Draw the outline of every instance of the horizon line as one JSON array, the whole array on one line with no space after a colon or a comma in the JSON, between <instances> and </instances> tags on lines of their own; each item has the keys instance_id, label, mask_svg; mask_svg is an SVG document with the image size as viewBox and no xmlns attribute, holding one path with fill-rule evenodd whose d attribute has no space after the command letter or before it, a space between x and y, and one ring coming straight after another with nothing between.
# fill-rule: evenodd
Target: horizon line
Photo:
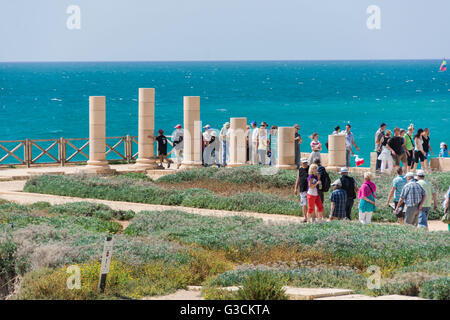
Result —
<instances>
[{"instance_id":1,"label":"horizon line","mask_svg":"<svg viewBox=\"0 0 450 320\"><path fill-rule=\"evenodd\" d=\"M0 61L0 64L5 63L70 63L68 62L77 63L113 63L136 62L149 62L147 63L162 62L170 63L177 62L324 62L365 61L369 62L384 61L437 61L444 60L447 58L419 58L397 59L232 59L202 60L198 59L192 60L186 59L188 60L35 60L37 61L30 60L8 61Z\"/></svg>"}]
</instances>

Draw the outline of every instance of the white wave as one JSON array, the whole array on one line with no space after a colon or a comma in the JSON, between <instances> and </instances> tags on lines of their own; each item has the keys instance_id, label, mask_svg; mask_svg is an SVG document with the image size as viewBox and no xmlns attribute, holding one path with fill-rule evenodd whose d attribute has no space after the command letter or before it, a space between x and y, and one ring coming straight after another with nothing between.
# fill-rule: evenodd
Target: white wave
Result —
<instances>
[{"instance_id":1,"label":"white wave","mask_svg":"<svg viewBox=\"0 0 450 320\"><path fill-rule=\"evenodd\" d=\"M221 109L215 109L218 111L224 112L228 110L224 108L219 108Z\"/></svg>"},{"instance_id":2,"label":"white wave","mask_svg":"<svg viewBox=\"0 0 450 320\"><path fill-rule=\"evenodd\" d=\"M64 101L62 99L54 98L52 98L51 101Z\"/></svg>"}]
</instances>

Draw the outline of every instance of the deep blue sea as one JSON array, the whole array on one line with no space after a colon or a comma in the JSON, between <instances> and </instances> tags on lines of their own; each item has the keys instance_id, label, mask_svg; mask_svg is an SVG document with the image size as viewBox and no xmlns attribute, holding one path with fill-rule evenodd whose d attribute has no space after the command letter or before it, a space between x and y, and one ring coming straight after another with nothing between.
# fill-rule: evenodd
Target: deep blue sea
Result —
<instances>
[{"instance_id":1,"label":"deep blue sea","mask_svg":"<svg viewBox=\"0 0 450 320\"><path fill-rule=\"evenodd\" d=\"M324 143L337 124L344 128L346 123L351 123L356 142L361 149L359 155L369 161L369 154L374 148L374 134L381 122L387 122L389 130L396 126L406 128L412 121L416 128L430 127L432 147L436 155L441 141L450 142L449 110L450 102L450 72L438 73L441 61L288 61L246 62L176 62L52 63L0 63L0 140L20 139L71 138L88 137L88 96L93 95L106 95L107 136L138 135L138 87L156 87L156 129L163 128L169 135L177 123L183 123L183 96L194 95L201 96L201 118L203 123L218 128L232 117L247 117L248 121L266 121L270 125L289 126L299 122L304 140L301 151L310 151L308 135L318 131L320 141Z\"/></svg>"}]
</instances>

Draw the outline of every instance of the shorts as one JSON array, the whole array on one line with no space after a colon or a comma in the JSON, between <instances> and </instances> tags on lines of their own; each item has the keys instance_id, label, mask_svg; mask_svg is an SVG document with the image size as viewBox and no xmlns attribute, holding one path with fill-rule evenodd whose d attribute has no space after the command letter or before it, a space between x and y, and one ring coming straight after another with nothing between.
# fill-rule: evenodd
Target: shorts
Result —
<instances>
[{"instance_id":1,"label":"shorts","mask_svg":"<svg viewBox=\"0 0 450 320\"><path fill-rule=\"evenodd\" d=\"M314 212L315 207L317 207L317 211L319 212L323 212L324 208L319 196L312 196L314 195L307 194L308 210L308 214L310 214Z\"/></svg>"},{"instance_id":2,"label":"shorts","mask_svg":"<svg viewBox=\"0 0 450 320\"><path fill-rule=\"evenodd\" d=\"M405 216L404 210L405 204L404 202L400 207L401 210L400 211L397 215L396 213L397 218L404 218ZM394 207L397 208L398 202L399 201L394 201Z\"/></svg>"},{"instance_id":3,"label":"shorts","mask_svg":"<svg viewBox=\"0 0 450 320\"><path fill-rule=\"evenodd\" d=\"M407 163L410 168L414 162L414 150L408 150L407 153Z\"/></svg>"},{"instance_id":4,"label":"shorts","mask_svg":"<svg viewBox=\"0 0 450 320\"><path fill-rule=\"evenodd\" d=\"M306 191L304 192L300 192L300 205L303 206L307 205L308 204L307 201L307 193Z\"/></svg>"},{"instance_id":5,"label":"shorts","mask_svg":"<svg viewBox=\"0 0 450 320\"><path fill-rule=\"evenodd\" d=\"M406 153L401 153L403 154L399 155L396 154L392 156L394 161L394 164L397 166L399 166L401 161L405 166L407 163L407 157Z\"/></svg>"},{"instance_id":6,"label":"shorts","mask_svg":"<svg viewBox=\"0 0 450 320\"><path fill-rule=\"evenodd\" d=\"M413 206L407 207L406 208L405 219L405 223L408 224L410 224L416 226L418 225L419 212L418 205Z\"/></svg>"},{"instance_id":7,"label":"shorts","mask_svg":"<svg viewBox=\"0 0 450 320\"><path fill-rule=\"evenodd\" d=\"M420 151L415 150L414 153L414 159L416 163L423 162L426 158L422 152Z\"/></svg>"},{"instance_id":8,"label":"shorts","mask_svg":"<svg viewBox=\"0 0 450 320\"><path fill-rule=\"evenodd\" d=\"M428 219L431 209L431 207L422 207L422 209L419 215L418 222L419 227L428 227Z\"/></svg>"}]
</instances>

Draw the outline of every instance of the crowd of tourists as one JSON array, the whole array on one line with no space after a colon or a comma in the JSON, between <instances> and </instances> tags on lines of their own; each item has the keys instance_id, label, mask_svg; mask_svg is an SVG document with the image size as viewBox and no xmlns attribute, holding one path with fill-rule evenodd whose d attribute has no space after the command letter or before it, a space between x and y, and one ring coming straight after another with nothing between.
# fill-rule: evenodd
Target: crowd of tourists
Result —
<instances>
[{"instance_id":1,"label":"crowd of tourists","mask_svg":"<svg viewBox=\"0 0 450 320\"><path fill-rule=\"evenodd\" d=\"M383 122L375 134L375 148L377 155L376 168L376 172L391 174L395 172L402 162L404 173L416 170L419 164L426 173L432 172L429 165L429 157L434 154L430 142L430 132L429 128L420 128L415 131L414 125L411 123L407 130L396 127L392 131L387 129L387 125ZM449 157L447 144L443 142L440 145L439 157Z\"/></svg>"}]
</instances>

